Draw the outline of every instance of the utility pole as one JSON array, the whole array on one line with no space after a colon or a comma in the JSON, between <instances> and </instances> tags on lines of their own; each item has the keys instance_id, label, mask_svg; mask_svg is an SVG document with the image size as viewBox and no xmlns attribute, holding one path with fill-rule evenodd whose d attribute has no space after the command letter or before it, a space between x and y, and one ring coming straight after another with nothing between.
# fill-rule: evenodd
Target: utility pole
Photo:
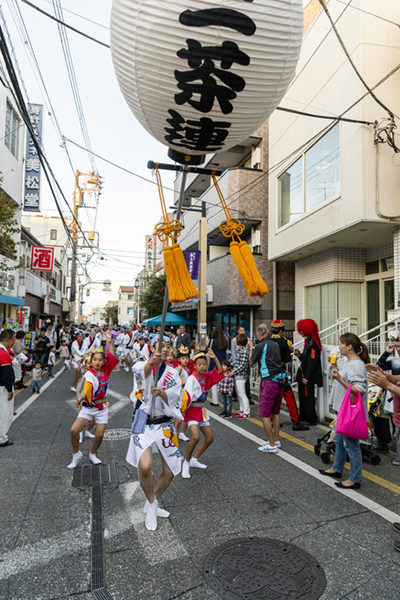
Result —
<instances>
[{"instance_id":1,"label":"utility pole","mask_svg":"<svg viewBox=\"0 0 400 600\"><path fill-rule=\"evenodd\" d=\"M199 281L200 294L198 314L198 333L201 350L205 350L206 346L207 322L206 286L207 282L207 227L206 206L205 202L202 202L202 215L199 227L199 242L200 258Z\"/></svg>"},{"instance_id":2,"label":"utility pole","mask_svg":"<svg viewBox=\"0 0 400 600\"><path fill-rule=\"evenodd\" d=\"M70 228L73 246L72 247L71 276L70 314L70 318L73 323L76 319L77 313L80 314L80 312L77 308L76 304L77 288L77 258L79 230L80 226L78 216L78 210L83 204L83 193L86 192L90 195L94 193L100 194L101 188L101 177L93 172L89 173L82 173L76 170L75 175L75 186L73 198L73 212L74 218ZM99 236L98 232L88 232L89 240L94 240L94 234L97 233L97 248L99 244ZM85 179L80 183L80 177ZM92 209L97 207L88 207Z\"/></svg>"}]
</instances>

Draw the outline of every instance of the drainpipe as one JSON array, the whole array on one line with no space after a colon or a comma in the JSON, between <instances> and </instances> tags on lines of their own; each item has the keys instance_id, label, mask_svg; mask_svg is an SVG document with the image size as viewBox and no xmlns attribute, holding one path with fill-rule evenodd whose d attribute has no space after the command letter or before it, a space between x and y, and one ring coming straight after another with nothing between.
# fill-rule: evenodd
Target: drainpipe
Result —
<instances>
[{"instance_id":1,"label":"drainpipe","mask_svg":"<svg viewBox=\"0 0 400 600\"><path fill-rule=\"evenodd\" d=\"M379 176L378 171L379 163L378 146L378 142L374 142L375 146L375 212L379 218L386 219L386 220L398 222L398 219L400 219L400 215L392 217L391 216L387 216L381 213L380 210L379 184Z\"/></svg>"},{"instance_id":2,"label":"drainpipe","mask_svg":"<svg viewBox=\"0 0 400 600\"><path fill-rule=\"evenodd\" d=\"M272 272L273 284L272 282L273 288L272 292L273 294L273 304L272 311L273 315L272 320L276 320L278 318L277 315L277 265L276 261L272 261Z\"/></svg>"}]
</instances>

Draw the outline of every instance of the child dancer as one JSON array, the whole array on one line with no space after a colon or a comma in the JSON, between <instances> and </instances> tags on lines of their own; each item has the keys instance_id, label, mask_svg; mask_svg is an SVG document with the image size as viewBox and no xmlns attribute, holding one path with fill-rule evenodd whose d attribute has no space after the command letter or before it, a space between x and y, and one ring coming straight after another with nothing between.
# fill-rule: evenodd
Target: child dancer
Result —
<instances>
[{"instance_id":1,"label":"child dancer","mask_svg":"<svg viewBox=\"0 0 400 600\"><path fill-rule=\"evenodd\" d=\"M177 438L173 425L173 418L180 416L178 402L181 389L181 383L175 370L164 362L166 357L169 346L169 341L163 343L162 353L158 353L156 346L152 348L153 353L151 357L146 363L142 361L137 362L132 369L134 378L133 398L136 405L135 418L132 427L132 433L126 460L138 469L141 486L147 499L143 510L146 514L145 528L154 531L157 527L157 517L169 517L169 513L158 507L158 499L167 488L175 475L181 471L181 457ZM152 462L152 451L158 451L161 457L162 472L154 485L153 481ZM155 381L156 364L160 364L158 381ZM155 396L155 410L153 418L151 414L152 400Z\"/></svg>"},{"instance_id":2,"label":"child dancer","mask_svg":"<svg viewBox=\"0 0 400 600\"><path fill-rule=\"evenodd\" d=\"M213 371L207 373L207 357L205 353L201 352L195 355L193 359L195 370L188 378L183 393L182 412L184 412L184 422L187 423L191 432L191 438L187 447L186 460L184 460L182 467L182 478L190 478L190 467L205 469L207 466L199 462L199 458L211 444L214 440L208 415L205 405L208 390L225 377L221 364L213 351L209 347L207 353L209 357L215 361L216 366ZM204 436L204 440L201 444L192 458L192 454L200 438L199 432L200 428Z\"/></svg>"},{"instance_id":3,"label":"child dancer","mask_svg":"<svg viewBox=\"0 0 400 600\"><path fill-rule=\"evenodd\" d=\"M67 467L73 469L76 467L83 455L79 448L80 433L86 425L95 419L96 427L96 433L91 452L89 454L90 461L94 464L98 464L102 462L96 455L97 451L101 444L108 421L108 402L104 402L107 396L108 383L108 379L113 369L117 366L118 362L114 355L114 349L112 341L112 336L109 331L105 337L109 345L109 351L106 359L103 349L94 350L91 357L90 365L84 376L85 380L85 385L82 398L77 401L77 408L82 404L82 409L71 429L71 440L73 451L72 461Z\"/></svg>"},{"instance_id":4,"label":"child dancer","mask_svg":"<svg viewBox=\"0 0 400 600\"><path fill-rule=\"evenodd\" d=\"M70 391L76 392L76 387L75 387L82 375L81 370L81 362L84 357L84 334L79 330L76 340L71 344L71 351L72 359L71 364L75 371L74 379L71 386Z\"/></svg>"},{"instance_id":5,"label":"child dancer","mask_svg":"<svg viewBox=\"0 0 400 600\"><path fill-rule=\"evenodd\" d=\"M176 361L173 361L173 365L174 365L179 376L181 380L182 390L186 383L188 377L193 373L194 369L194 364L192 360L190 360L190 352L188 348L181 348L178 352L178 356ZM187 437L185 433L188 427L188 423L183 422L182 428L180 433L178 434L178 438L183 441L189 441L190 437ZM176 417L174 424L174 426L177 433L182 420Z\"/></svg>"}]
</instances>

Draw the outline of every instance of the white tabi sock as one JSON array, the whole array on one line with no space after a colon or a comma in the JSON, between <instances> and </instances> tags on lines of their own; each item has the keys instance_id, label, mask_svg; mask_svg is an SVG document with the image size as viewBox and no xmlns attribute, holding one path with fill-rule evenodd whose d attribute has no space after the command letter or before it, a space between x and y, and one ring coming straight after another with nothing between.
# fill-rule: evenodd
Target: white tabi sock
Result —
<instances>
[{"instance_id":1,"label":"white tabi sock","mask_svg":"<svg viewBox=\"0 0 400 600\"><path fill-rule=\"evenodd\" d=\"M80 451L77 452L79 453L73 454L72 462L67 466L67 468L72 469L76 468L76 467L83 456L82 452Z\"/></svg>"},{"instance_id":2,"label":"white tabi sock","mask_svg":"<svg viewBox=\"0 0 400 600\"><path fill-rule=\"evenodd\" d=\"M96 455L96 454L89 453L89 460L94 464L100 464L102 462Z\"/></svg>"},{"instance_id":3,"label":"white tabi sock","mask_svg":"<svg viewBox=\"0 0 400 600\"><path fill-rule=\"evenodd\" d=\"M185 435L186 434L181 432L178 436L180 440L184 441L188 441L191 439Z\"/></svg>"},{"instance_id":4,"label":"white tabi sock","mask_svg":"<svg viewBox=\"0 0 400 600\"><path fill-rule=\"evenodd\" d=\"M83 431L81 431L79 435L79 443L82 443L83 439Z\"/></svg>"},{"instance_id":5,"label":"white tabi sock","mask_svg":"<svg viewBox=\"0 0 400 600\"><path fill-rule=\"evenodd\" d=\"M148 504L148 510L146 515L145 524L146 528L151 531L155 531L157 527L157 521L158 501L154 498L154 502Z\"/></svg>"},{"instance_id":6,"label":"white tabi sock","mask_svg":"<svg viewBox=\"0 0 400 600\"><path fill-rule=\"evenodd\" d=\"M196 458L192 458L189 464L190 464L191 467L202 469L206 469L207 467L208 466L204 464L199 462L200 461Z\"/></svg>"},{"instance_id":7,"label":"white tabi sock","mask_svg":"<svg viewBox=\"0 0 400 600\"><path fill-rule=\"evenodd\" d=\"M91 438L95 438L95 435L93 434L89 431L85 431L85 437Z\"/></svg>"},{"instance_id":8,"label":"white tabi sock","mask_svg":"<svg viewBox=\"0 0 400 600\"><path fill-rule=\"evenodd\" d=\"M182 464L182 477L185 478L189 478L191 477L190 472L190 463L185 460L184 460Z\"/></svg>"},{"instance_id":9,"label":"white tabi sock","mask_svg":"<svg viewBox=\"0 0 400 600\"><path fill-rule=\"evenodd\" d=\"M163 518L168 518L170 515L171 514L167 511L163 509L158 506L157 511L157 516ZM146 501L146 502L143 509L143 511L146 515L147 513L150 505L149 501Z\"/></svg>"}]
</instances>

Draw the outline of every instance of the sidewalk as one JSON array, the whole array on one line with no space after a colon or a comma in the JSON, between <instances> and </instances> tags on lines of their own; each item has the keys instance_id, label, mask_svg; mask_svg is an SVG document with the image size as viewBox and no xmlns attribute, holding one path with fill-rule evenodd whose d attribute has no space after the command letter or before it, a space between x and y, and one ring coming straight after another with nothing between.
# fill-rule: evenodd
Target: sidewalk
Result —
<instances>
[{"instance_id":1,"label":"sidewalk","mask_svg":"<svg viewBox=\"0 0 400 600\"><path fill-rule=\"evenodd\" d=\"M392 541L400 536L391 528L391 519L400 514L399 470L384 456L380 467L367 466L366 470L379 482L365 479L361 491L340 493L331 481L320 481L314 474L324 464L311 450L322 430L294 433L287 420L282 430L282 451L277 455L265 455L257 450L257 438L265 439L253 406L251 422L224 421L214 415L212 419L215 442L203 457L208 470L193 470L190 481L177 476L163 497L163 504L171 513L171 518L160 520L156 533L145 530L142 509L145 500L138 484L136 470L125 462L132 411L129 395L132 389L132 375L121 370L110 377L110 429L114 439L104 441L98 454L105 464L116 463L120 483L103 486L103 511L105 546L106 583L111 597L117 600L215 600L219 598L203 579L203 563L208 553L225 541L240 537L257 536L289 541L308 552L321 563L328 581L322 600L399 600L400 556L392 547ZM49 600L75 598L90 599L92 487L72 488L73 473L66 468L71 456L69 429L76 415L74 394L69 391L72 372L62 372L15 420L9 433L15 445L0 449L1 494L3 506L0 516L0 598L6 600ZM16 413L31 396L30 387L16 397ZM87 464L91 440L85 439L82 445L84 456L80 464ZM160 470L160 460L155 457L156 472Z\"/></svg>"}]
</instances>

